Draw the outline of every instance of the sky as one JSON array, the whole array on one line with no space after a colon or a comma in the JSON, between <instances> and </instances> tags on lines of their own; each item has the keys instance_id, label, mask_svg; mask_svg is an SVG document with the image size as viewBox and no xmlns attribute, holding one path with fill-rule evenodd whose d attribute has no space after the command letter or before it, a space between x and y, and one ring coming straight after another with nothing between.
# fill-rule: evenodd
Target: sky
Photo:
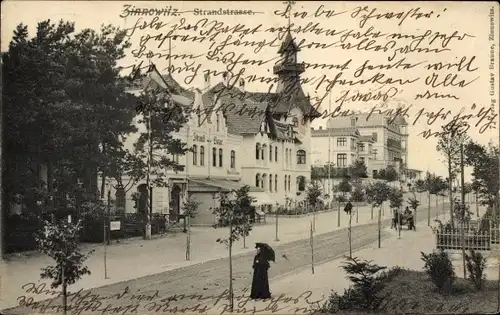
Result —
<instances>
[{"instance_id":1,"label":"sky","mask_svg":"<svg viewBox=\"0 0 500 315\"><path fill-rule=\"evenodd\" d=\"M421 133L427 130L436 132L456 115L473 115L467 120L471 126L468 134L475 140L485 144L491 141L498 145L499 129L481 130L491 116L498 126L499 79L498 6L493 2L342 2L297 1L291 8L292 15L290 19L292 34L300 45L299 60L311 65L302 76L311 80L302 86L322 112L341 105L343 110L368 110L374 107L396 108L401 105L408 109L409 153L409 167L446 176L446 168L439 153L435 150L436 140L432 137L425 139ZM204 84L203 70L214 70L221 73L229 68L247 79L245 89L249 91L266 91L275 89L265 82L249 82L248 76L273 77L272 68L277 59L281 33L272 29L286 27L289 22L286 12L287 5L280 1L239 2L181 1L162 2L82 1L2 1L2 51L6 51L16 25L23 23L29 26L30 35L35 35L36 23L48 19L74 21L77 31L86 28L98 29L102 24L111 24L127 30L132 46L127 57L121 63L125 68L136 64L154 62L160 71L167 73L168 33L180 36L171 40L171 55L190 55L192 58L171 60L172 65L182 71L173 71L172 76L186 88L202 88ZM200 15L201 10L252 10L253 15ZM127 15L124 5L130 5L129 9L148 9L153 15ZM378 83L348 85L348 81L355 81L378 78ZM236 39L248 46L228 45L217 51L225 43L234 43ZM321 119L313 122L313 127L325 126L327 120ZM221 75L211 78L212 85L222 80ZM349 101L348 97L358 94L359 98ZM331 93L331 108L328 100L327 93ZM240 56L240 63L230 64ZM433 111L436 119L428 119ZM428 95L442 96L426 98L426 90ZM446 67L462 61L461 65ZM494 59L494 64L490 67L490 59ZM494 39L488 35L495 32ZM256 51L259 42L262 47ZM336 78L340 80L330 84Z\"/></svg>"}]
</instances>

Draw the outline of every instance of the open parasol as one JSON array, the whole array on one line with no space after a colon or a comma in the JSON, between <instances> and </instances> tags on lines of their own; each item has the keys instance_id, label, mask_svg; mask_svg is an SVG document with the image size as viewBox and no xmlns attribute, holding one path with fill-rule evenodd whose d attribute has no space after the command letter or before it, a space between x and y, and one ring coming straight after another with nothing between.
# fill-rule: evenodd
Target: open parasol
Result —
<instances>
[{"instance_id":1,"label":"open parasol","mask_svg":"<svg viewBox=\"0 0 500 315\"><path fill-rule=\"evenodd\" d=\"M275 262L275 253L271 246L265 243L256 243L256 248L260 248L262 257L267 260Z\"/></svg>"}]
</instances>

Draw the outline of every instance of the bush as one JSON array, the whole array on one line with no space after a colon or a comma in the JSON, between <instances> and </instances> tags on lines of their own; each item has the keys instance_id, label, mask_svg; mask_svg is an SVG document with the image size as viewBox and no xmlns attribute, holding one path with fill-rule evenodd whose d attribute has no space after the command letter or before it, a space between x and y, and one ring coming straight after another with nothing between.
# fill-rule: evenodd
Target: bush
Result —
<instances>
[{"instance_id":1,"label":"bush","mask_svg":"<svg viewBox=\"0 0 500 315\"><path fill-rule=\"evenodd\" d=\"M449 293L456 278L456 275L454 270L453 265L448 255L444 250L439 250L441 251L428 254L421 252L423 262L425 262L424 269L431 279L431 280L435 285L440 293Z\"/></svg>"},{"instance_id":2,"label":"bush","mask_svg":"<svg viewBox=\"0 0 500 315\"><path fill-rule=\"evenodd\" d=\"M380 294L385 285L390 282L393 278L401 273L404 269L397 267L392 268L387 271L381 271L387 268L372 263L371 261L360 261L356 258L346 258L347 262L342 267L348 274L348 278L354 284L347 288L342 295L333 291L328 299L317 311L321 313L336 313L342 310L359 310L376 309L385 298Z\"/></svg>"},{"instance_id":3,"label":"bush","mask_svg":"<svg viewBox=\"0 0 500 315\"><path fill-rule=\"evenodd\" d=\"M485 277L484 271L486 267L486 258L479 252L475 252L474 250L470 250L470 255L465 255L466 261L466 266L468 271L468 275L469 281L473 284L476 289L482 290Z\"/></svg>"}]
</instances>

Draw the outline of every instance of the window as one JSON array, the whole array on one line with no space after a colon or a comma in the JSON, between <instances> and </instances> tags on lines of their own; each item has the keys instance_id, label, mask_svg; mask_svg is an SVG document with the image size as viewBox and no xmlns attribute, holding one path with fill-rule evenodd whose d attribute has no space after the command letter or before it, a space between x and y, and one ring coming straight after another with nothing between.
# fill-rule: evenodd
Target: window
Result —
<instances>
[{"instance_id":1,"label":"window","mask_svg":"<svg viewBox=\"0 0 500 315\"><path fill-rule=\"evenodd\" d=\"M173 154L171 155L172 157L172 161L177 162L175 163L179 163L179 154Z\"/></svg>"},{"instance_id":2,"label":"window","mask_svg":"<svg viewBox=\"0 0 500 315\"><path fill-rule=\"evenodd\" d=\"M216 123L217 131L220 131L220 119L218 114L216 114Z\"/></svg>"},{"instance_id":3,"label":"window","mask_svg":"<svg viewBox=\"0 0 500 315\"><path fill-rule=\"evenodd\" d=\"M264 187L265 183L266 178L267 180L267 175L265 174L263 174L261 178L260 185L260 187L264 189L265 191L265 185Z\"/></svg>"},{"instance_id":4,"label":"window","mask_svg":"<svg viewBox=\"0 0 500 315\"><path fill-rule=\"evenodd\" d=\"M193 145L192 147L193 163L192 161L193 165L197 165L197 145Z\"/></svg>"},{"instance_id":5,"label":"window","mask_svg":"<svg viewBox=\"0 0 500 315\"><path fill-rule=\"evenodd\" d=\"M261 150L260 145L258 142L256 145L256 159L259 160Z\"/></svg>"},{"instance_id":6,"label":"window","mask_svg":"<svg viewBox=\"0 0 500 315\"><path fill-rule=\"evenodd\" d=\"M376 141L377 143L378 138L378 134L375 132L372 133L372 137L375 143Z\"/></svg>"},{"instance_id":7,"label":"window","mask_svg":"<svg viewBox=\"0 0 500 315\"><path fill-rule=\"evenodd\" d=\"M347 163L347 154L337 154L337 166L340 167L346 167Z\"/></svg>"},{"instance_id":8,"label":"window","mask_svg":"<svg viewBox=\"0 0 500 315\"><path fill-rule=\"evenodd\" d=\"M270 145L269 148L269 161L273 162L272 161L273 155L272 145Z\"/></svg>"},{"instance_id":9,"label":"window","mask_svg":"<svg viewBox=\"0 0 500 315\"><path fill-rule=\"evenodd\" d=\"M279 147L275 146L275 162L278 162L278 148Z\"/></svg>"},{"instance_id":10,"label":"window","mask_svg":"<svg viewBox=\"0 0 500 315\"><path fill-rule=\"evenodd\" d=\"M223 167L223 152L222 148L219 148L219 167Z\"/></svg>"},{"instance_id":11,"label":"window","mask_svg":"<svg viewBox=\"0 0 500 315\"><path fill-rule=\"evenodd\" d=\"M288 165L288 149L285 149L285 157L286 165Z\"/></svg>"},{"instance_id":12,"label":"window","mask_svg":"<svg viewBox=\"0 0 500 315\"><path fill-rule=\"evenodd\" d=\"M355 118L351 118L351 126L355 126L356 123L356 119Z\"/></svg>"},{"instance_id":13,"label":"window","mask_svg":"<svg viewBox=\"0 0 500 315\"><path fill-rule=\"evenodd\" d=\"M230 166L233 170L235 167L235 151L233 150L231 150L230 157L231 161L230 162Z\"/></svg>"},{"instance_id":14,"label":"window","mask_svg":"<svg viewBox=\"0 0 500 315\"><path fill-rule=\"evenodd\" d=\"M299 122L297 117L293 117L292 122L294 127L298 127L299 126Z\"/></svg>"},{"instance_id":15,"label":"window","mask_svg":"<svg viewBox=\"0 0 500 315\"><path fill-rule=\"evenodd\" d=\"M305 191L305 183L306 185L305 177L303 176L298 176L296 180L297 182L297 190L300 191Z\"/></svg>"},{"instance_id":16,"label":"window","mask_svg":"<svg viewBox=\"0 0 500 315\"><path fill-rule=\"evenodd\" d=\"M358 147L360 152L364 152L365 147L364 143L359 143Z\"/></svg>"},{"instance_id":17,"label":"window","mask_svg":"<svg viewBox=\"0 0 500 315\"><path fill-rule=\"evenodd\" d=\"M363 163L365 163L365 158L364 157L360 157L360 161Z\"/></svg>"},{"instance_id":18,"label":"window","mask_svg":"<svg viewBox=\"0 0 500 315\"><path fill-rule=\"evenodd\" d=\"M200 146L200 165L203 166L204 166L204 159L205 153L204 146Z\"/></svg>"},{"instance_id":19,"label":"window","mask_svg":"<svg viewBox=\"0 0 500 315\"><path fill-rule=\"evenodd\" d=\"M288 175L288 191L290 191L291 183L291 177L292 176Z\"/></svg>"},{"instance_id":20,"label":"window","mask_svg":"<svg viewBox=\"0 0 500 315\"><path fill-rule=\"evenodd\" d=\"M269 176L269 191L272 192L272 182L273 176L271 173Z\"/></svg>"},{"instance_id":21,"label":"window","mask_svg":"<svg viewBox=\"0 0 500 315\"><path fill-rule=\"evenodd\" d=\"M264 144L261 148L261 160L264 160L264 150L265 148Z\"/></svg>"},{"instance_id":22,"label":"window","mask_svg":"<svg viewBox=\"0 0 500 315\"><path fill-rule=\"evenodd\" d=\"M216 162L217 152L216 148L213 148L212 151L212 164L214 167L218 164Z\"/></svg>"},{"instance_id":23,"label":"window","mask_svg":"<svg viewBox=\"0 0 500 315\"><path fill-rule=\"evenodd\" d=\"M275 181L275 192L279 191L278 190L278 175L276 174L274 175Z\"/></svg>"},{"instance_id":24,"label":"window","mask_svg":"<svg viewBox=\"0 0 500 315\"><path fill-rule=\"evenodd\" d=\"M199 114L197 115L198 121L198 126L201 126L202 124L201 115Z\"/></svg>"},{"instance_id":25,"label":"window","mask_svg":"<svg viewBox=\"0 0 500 315\"><path fill-rule=\"evenodd\" d=\"M337 146L346 146L347 144L347 139L345 138L337 138Z\"/></svg>"},{"instance_id":26,"label":"window","mask_svg":"<svg viewBox=\"0 0 500 315\"><path fill-rule=\"evenodd\" d=\"M284 190L287 191L287 175L285 175L284 178Z\"/></svg>"},{"instance_id":27,"label":"window","mask_svg":"<svg viewBox=\"0 0 500 315\"><path fill-rule=\"evenodd\" d=\"M298 150L297 153L297 164L306 164L306 152L303 150Z\"/></svg>"},{"instance_id":28,"label":"window","mask_svg":"<svg viewBox=\"0 0 500 315\"><path fill-rule=\"evenodd\" d=\"M260 174L256 174L255 181L255 185L256 187L260 187Z\"/></svg>"}]
</instances>

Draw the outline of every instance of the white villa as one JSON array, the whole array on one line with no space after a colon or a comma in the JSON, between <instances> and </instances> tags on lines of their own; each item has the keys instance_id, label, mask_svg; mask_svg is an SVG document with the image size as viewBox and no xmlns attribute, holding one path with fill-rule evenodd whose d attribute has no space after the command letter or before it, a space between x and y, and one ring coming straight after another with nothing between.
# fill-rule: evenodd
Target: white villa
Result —
<instances>
[{"instance_id":1,"label":"white villa","mask_svg":"<svg viewBox=\"0 0 500 315\"><path fill-rule=\"evenodd\" d=\"M170 156L184 166L184 171L176 173L172 171L168 172L169 183L167 187L153 187L152 209L153 213L182 214L182 205L188 196L201 203L196 217L192 222L199 225L212 225L215 219L211 208L217 206L216 194L220 191L235 189L248 184L251 188L251 194L258 200L255 204L265 211L268 207L284 203L286 197L297 199L304 199L305 184L310 178L311 162L309 158L311 147L311 131L310 124L315 112L300 86L299 77L305 68L303 63L297 63L297 53L299 49L289 32L279 50L283 62L274 66L273 72L277 75L277 90L273 93L249 92L244 90L244 81L234 82L236 79L227 74L222 82L212 85L207 75L204 89L189 90L181 86L169 75L150 76L145 84L162 86L172 95L172 99L178 104L192 108L189 121L175 136L185 142L192 151L182 156ZM126 193L125 213L137 212L131 195L137 192L148 195L145 178ZM140 133L146 131L146 126L137 123L139 133L128 137L124 145L131 150ZM199 112L209 113L207 118ZM107 189L113 190L113 182ZM139 114L135 121L142 120Z\"/></svg>"}]
</instances>

